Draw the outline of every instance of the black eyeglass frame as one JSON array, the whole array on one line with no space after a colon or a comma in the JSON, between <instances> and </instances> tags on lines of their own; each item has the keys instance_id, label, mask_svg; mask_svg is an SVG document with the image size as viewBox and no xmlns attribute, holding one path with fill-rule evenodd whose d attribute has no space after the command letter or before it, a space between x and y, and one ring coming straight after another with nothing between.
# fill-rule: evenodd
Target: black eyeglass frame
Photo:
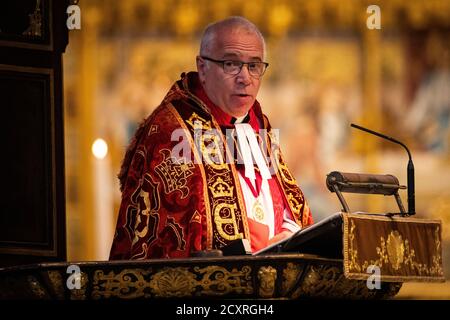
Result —
<instances>
[{"instance_id":1,"label":"black eyeglass frame","mask_svg":"<svg viewBox=\"0 0 450 320\"><path fill-rule=\"evenodd\" d=\"M263 76L269 65L269 63L260 61L246 62L241 61L237 60L229 60L231 59L223 60L219 60L213 59L209 57L203 56L199 56L203 59L222 65L222 68L225 73L233 75L237 75L241 72L244 65L246 65L250 75L259 78ZM239 72L235 73L236 74L232 73L225 72L225 63L227 62L231 62L235 63L237 62L241 64L240 69L239 67ZM253 64L255 63L264 65L264 69L260 75L256 75L251 72L249 68L249 64Z\"/></svg>"}]
</instances>

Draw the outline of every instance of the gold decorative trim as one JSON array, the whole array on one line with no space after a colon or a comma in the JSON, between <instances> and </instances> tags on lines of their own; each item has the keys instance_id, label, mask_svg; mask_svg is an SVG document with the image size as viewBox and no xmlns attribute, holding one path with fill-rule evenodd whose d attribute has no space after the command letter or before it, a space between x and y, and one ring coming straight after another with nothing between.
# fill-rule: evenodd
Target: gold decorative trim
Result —
<instances>
[{"instance_id":1,"label":"gold decorative trim","mask_svg":"<svg viewBox=\"0 0 450 320\"><path fill-rule=\"evenodd\" d=\"M234 162L232 162L228 165L230 165L233 178L235 183L236 189L236 193L239 207L241 211L241 216L244 229L244 238L250 239L250 233L247 218L247 212L240 182L236 168ZM224 137L221 129L215 118L212 116L211 112L207 106L200 99L190 92L186 76L182 82L184 91L181 91L183 96L189 98L195 102L203 111L211 116L212 123L214 127L219 133L221 137L223 145L227 146L226 142L226 138ZM232 159L230 152L227 147L225 147L226 159Z\"/></svg>"},{"instance_id":2,"label":"gold decorative trim","mask_svg":"<svg viewBox=\"0 0 450 320\"><path fill-rule=\"evenodd\" d=\"M185 298L259 299L333 298L344 299L381 299L395 296L401 287L401 283L381 281L381 289L368 289L365 280L347 279L344 274L342 260L317 257L311 255L290 253L269 257L261 256L236 258L219 257L213 258L171 259L156 259L143 262L95 262L81 263L81 289L69 289L61 279L59 275L66 279L64 275L69 263L55 263L48 266L40 265L25 269L16 267L3 269L0 278L0 297L7 299L59 299L84 300L112 299L117 300L166 298L170 299ZM61 289L65 290L61 294L54 294Z\"/></svg>"},{"instance_id":3,"label":"gold decorative trim","mask_svg":"<svg viewBox=\"0 0 450 320\"><path fill-rule=\"evenodd\" d=\"M149 131L148 131L147 135L150 136L154 134L159 133L159 125L152 124L150 127Z\"/></svg>"},{"instance_id":4,"label":"gold decorative trim","mask_svg":"<svg viewBox=\"0 0 450 320\"><path fill-rule=\"evenodd\" d=\"M356 280L352 280L345 277L341 269L336 266L322 265L311 265L308 269L302 283L299 286L292 295L292 299L313 297L317 298L360 299L369 299L388 298L394 296L401 289L401 284L395 283L389 283L383 284L389 288L381 292L377 289L371 290L367 287L366 281Z\"/></svg>"},{"instance_id":5,"label":"gold decorative trim","mask_svg":"<svg viewBox=\"0 0 450 320\"><path fill-rule=\"evenodd\" d=\"M204 168L202 165L198 165L202 177L203 185L203 196L205 204L207 227L207 231L206 235L207 239L207 248L208 250L212 249L212 226L211 217L212 217L210 204L209 201L208 190L207 186L206 173ZM174 116L181 127L187 133L191 132L190 131L184 121L179 114L174 106L170 103L168 103L167 106L169 110ZM200 164L201 160L199 157L199 151L194 143L191 134L186 134L186 136L189 141L190 146L195 158L195 162Z\"/></svg>"},{"instance_id":6,"label":"gold decorative trim","mask_svg":"<svg viewBox=\"0 0 450 320\"><path fill-rule=\"evenodd\" d=\"M218 177L216 181L210 186L209 187L212 193L214 198L219 197L230 197L233 195L233 191L234 187L225 182L221 177Z\"/></svg>"},{"instance_id":7,"label":"gold decorative trim","mask_svg":"<svg viewBox=\"0 0 450 320\"><path fill-rule=\"evenodd\" d=\"M159 211L161 202L160 195L158 191L160 183L158 182L154 182L150 174L146 173L139 181L138 185L131 195L130 199L131 201L126 210L126 218L123 225L131 241L131 251L137 251L133 248L137 245L141 245L141 250L133 255L130 259L146 259L148 248L151 243L156 240L157 236L156 236L160 221L160 216ZM145 223L140 230L138 228L141 221L145 221ZM140 241L145 238L145 242Z\"/></svg>"},{"instance_id":8,"label":"gold decorative trim","mask_svg":"<svg viewBox=\"0 0 450 320\"><path fill-rule=\"evenodd\" d=\"M149 275L152 272L141 269L124 269L116 275L114 271L110 271L106 276L103 270L95 270L93 278L93 289L91 297L94 299L117 297L125 299L131 299L141 297L149 297L149 294L144 294L144 290L148 284L144 277Z\"/></svg>"},{"instance_id":9,"label":"gold decorative trim","mask_svg":"<svg viewBox=\"0 0 450 320\"><path fill-rule=\"evenodd\" d=\"M207 248L219 248L225 245L230 241L240 238L245 238L249 239L249 231L246 216L246 212L240 188L234 188L232 196L226 196L218 197L217 194L208 193L206 199L211 213L207 218L209 219L208 224L212 228L207 232L207 236L212 238L208 241ZM224 162L217 164L199 161L196 157L196 161L201 164L199 167L204 170L205 176L204 182L205 186L211 186L220 178L224 184L240 186L236 170L233 164L228 164ZM209 112L204 115L189 111L184 117L196 120L193 127L190 123L191 129L186 124L181 128L187 128L189 133L189 141L191 145L191 149L198 152L198 156L205 153L202 142L198 151L198 146L194 145L194 129L200 129L204 130L212 122L212 130L220 134L215 135L215 144L220 143L225 146L225 140L220 128L215 120ZM169 103L178 121L186 122L173 104ZM217 141L217 136L221 139L221 141ZM200 106L201 110L205 106ZM222 228L226 224L226 229Z\"/></svg>"},{"instance_id":10,"label":"gold decorative trim","mask_svg":"<svg viewBox=\"0 0 450 320\"><path fill-rule=\"evenodd\" d=\"M189 268L165 268L152 276L150 281L148 285L152 292L155 297L163 297L167 298L178 297L186 297L190 296L194 293L196 284L195 273L189 272ZM142 288L146 284L142 283Z\"/></svg>"},{"instance_id":11,"label":"gold decorative trim","mask_svg":"<svg viewBox=\"0 0 450 320\"><path fill-rule=\"evenodd\" d=\"M368 278L370 274L364 271L371 265L375 265L381 269L384 265L389 266L396 271L403 267L407 267L414 271L419 275L410 275L406 276L398 275L385 275L381 273L380 277L382 281L409 281L413 280L418 281L445 281L442 267L440 233L441 232L440 221L432 220L424 220L412 218L394 218L371 216L365 216L357 214L342 213L344 224L344 237L343 242L344 248L344 272L346 277L351 279L364 280ZM358 261L358 250L354 247L355 233L355 224L352 218L364 220L371 220L401 223L413 222L418 223L439 223L434 236L436 252L432 257L433 264L431 266L415 261L415 250L411 247L408 239L404 239L398 230L392 230L387 237L387 241L382 235L380 238L379 246L376 247L377 259Z\"/></svg>"},{"instance_id":12,"label":"gold decorative trim","mask_svg":"<svg viewBox=\"0 0 450 320\"><path fill-rule=\"evenodd\" d=\"M382 259L390 262L394 270L398 270L404 261L405 253L405 247L408 249L408 244L408 240L404 241L400 233L396 230L390 233L386 242L386 246L384 243L384 239L385 238L381 237L382 245L382 251L378 253ZM411 259L411 252L408 251L408 255ZM387 250L387 260L385 253Z\"/></svg>"},{"instance_id":13,"label":"gold decorative trim","mask_svg":"<svg viewBox=\"0 0 450 320\"><path fill-rule=\"evenodd\" d=\"M246 264L240 270L237 268L232 268L230 272L227 268L219 266L194 267L195 272L203 276L201 280L197 281L197 285L200 285L202 289L202 295L223 295L232 293L248 295L253 293L252 279L251 274L252 268Z\"/></svg>"},{"instance_id":14,"label":"gold decorative trim","mask_svg":"<svg viewBox=\"0 0 450 320\"><path fill-rule=\"evenodd\" d=\"M60 272L56 270L48 270L47 273L48 278L53 288L57 298L62 300L63 298L64 300L64 281L62 276Z\"/></svg>"},{"instance_id":15,"label":"gold decorative trim","mask_svg":"<svg viewBox=\"0 0 450 320\"><path fill-rule=\"evenodd\" d=\"M87 274L85 272L81 272L81 276L80 274L81 280L81 284L80 289L71 289L70 292L70 300L86 300L86 291L89 283L89 279Z\"/></svg>"},{"instance_id":16,"label":"gold decorative trim","mask_svg":"<svg viewBox=\"0 0 450 320\"><path fill-rule=\"evenodd\" d=\"M440 220L424 219L408 217L389 217L382 215L375 214L355 213L347 213L341 212L344 216L345 219L347 217L352 218L356 218L361 220L384 221L390 222L394 221L398 223L404 223L411 222L428 224L431 223L435 223L440 224L441 222Z\"/></svg>"},{"instance_id":17,"label":"gold decorative trim","mask_svg":"<svg viewBox=\"0 0 450 320\"><path fill-rule=\"evenodd\" d=\"M272 298L275 291L275 287L277 276L277 270L271 266L264 266L259 269L257 276L259 281L259 296L262 298Z\"/></svg>"},{"instance_id":18,"label":"gold decorative trim","mask_svg":"<svg viewBox=\"0 0 450 320\"><path fill-rule=\"evenodd\" d=\"M112 270L106 275L103 270L96 270L94 274L92 298L95 299L117 297L125 299L158 297L159 298L176 298L196 296L223 296L231 293L248 295L253 293L250 266L243 266L241 269L235 268L228 270L224 267L214 265L205 267L194 267L193 272L187 267L165 267L152 275L152 270L136 269L125 269L116 275Z\"/></svg>"},{"instance_id":19,"label":"gold decorative trim","mask_svg":"<svg viewBox=\"0 0 450 320\"><path fill-rule=\"evenodd\" d=\"M286 267L283 271L282 293L282 295L287 295L289 291L293 288L297 280L299 275L303 268L300 267L300 265L290 262L288 262Z\"/></svg>"},{"instance_id":20,"label":"gold decorative trim","mask_svg":"<svg viewBox=\"0 0 450 320\"><path fill-rule=\"evenodd\" d=\"M190 189L187 185L187 181L189 177L193 175L194 164L185 158L177 159L171 155L171 151L168 149L161 149L160 154L162 155L163 159L154 169L160 178L162 180L165 194L167 195L179 190L181 194L181 199L185 198L189 195Z\"/></svg>"},{"instance_id":21,"label":"gold decorative trim","mask_svg":"<svg viewBox=\"0 0 450 320\"><path fill-rule=\"evenodd\" d=\"M295 221L302 227L306 225L308 221L309 216L309 210L305 210L307 209L306 202L302 195L302 193L299 188L296 181L292 176L282 157L281 150L278 148L270 155L273 162L274 160L277 167L276 176L281 187L283 191L284 196L289 206ZM286 175L290 176L287 179ZM282 173L283 169L285 171ZM304 202L303 204L300 202Z\"/></svg>"},{"instance_id":22,"label":"gold decorative trim","mask_svg":"<svg viewBox=\"0 0 450 320\"><path fill-rule=\"evenodd\" d=\"M33 294L33 295L39 299L49 299L49 296L45 289L44 289L39 281L34 276L30 275L27 278L28 284L30 289Z\"/></svg>"},{"instance_id":23,"label":"gold decorative trim","mask_svg":"<svg viewBox=\"0 0 450 320\"><path fill-rule=\"evenodd\" d=\"M241 210L241 214L244 231L244 238L251 240L250 239L250 234L247 217L247 209L245 205L244 197L242 193L242 189L239 178L235 163L231 161L230 165L233 178L235 183L236 189L236 194L239 206ZM212 122L216 130L218 130L222 140L222 143L226 146L226 138L224 137L219 125L215 119L212 115ZM230 150L225 146L226 159L233 159L232 155L230 154Z\"/></svg>"},{"instance_id":24,"label":"gold decorative trim","mask_svg":"<svg viewBox=\"0 0 450 320\"><path fill-rule=\"evenodd\" d=\"M199 116L197 113L193 112L189 118L186 122L188 124L193 128L196 128L197 124L197 122L200 122L202 124L203 128L207 130L211 130L211 123L205 119Z\"/></svg>"}]
</instances>

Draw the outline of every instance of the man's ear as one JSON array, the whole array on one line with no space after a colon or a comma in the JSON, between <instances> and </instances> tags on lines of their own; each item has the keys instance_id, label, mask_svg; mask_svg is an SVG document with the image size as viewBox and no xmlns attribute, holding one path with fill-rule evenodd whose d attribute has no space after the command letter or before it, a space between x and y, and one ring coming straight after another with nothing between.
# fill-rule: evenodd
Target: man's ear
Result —
<instances>
[{"instance_id":1,"label":"man's ear","mask_svg":"<svg viewBox=\"0 0 450 320\"><path fill-rule=\"evenodd\" d=\"M203 83L205 82L205 75L207 66L206 65L205 61L199 56L197 56L196 59L197 70L199 75L200 82Z\"/></svg>"}]
</instances>

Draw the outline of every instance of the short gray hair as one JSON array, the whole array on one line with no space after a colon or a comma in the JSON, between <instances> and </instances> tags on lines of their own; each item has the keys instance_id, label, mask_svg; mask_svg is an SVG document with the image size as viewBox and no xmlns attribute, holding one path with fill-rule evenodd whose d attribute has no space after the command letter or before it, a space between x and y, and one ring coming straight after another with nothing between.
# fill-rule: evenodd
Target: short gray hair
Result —
<instances>
[{"instance_id":1,"label":"short gray hair","mask_svg":"<svg viewBox=\"0 0 450 320\"><path fill-rule=\"evenodd\" d=\"M228 28L236 30L244 30L250 33L254 33L260 38L263 45L263 57L265 60L266 52L266 46L264 38L262 34L258 28L252 22L245 18L240 16L232 16L225 19L209 24L205 29L202 36L200 47L200 55L209 55L211 48L214 43L215 39L221 30Z\"/></svg>"}]
</instances>

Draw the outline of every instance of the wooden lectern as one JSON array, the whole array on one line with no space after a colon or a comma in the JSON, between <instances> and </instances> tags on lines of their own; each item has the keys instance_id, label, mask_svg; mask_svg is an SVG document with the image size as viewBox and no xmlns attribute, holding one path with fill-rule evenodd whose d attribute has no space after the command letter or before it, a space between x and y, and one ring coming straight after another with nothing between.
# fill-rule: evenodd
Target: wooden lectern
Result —
<instances>
[{"instance_id":1,"label":"wooden lectern","mask_svg":"<svg viewBox=\"0 0 450 320\"><path fill-rule=\"evenodd\" d=\"M340 212L310 227L300 231L291 238L280 242L253 255L198 257L187 259L161 259L138 261L87 262L71 263L47 263L0 269L0 299L69 299L74 300L97 299L172 299L177 298L266 299L338 298L353 299L386 299L396 295L404 281L444 281L441 252L441 223L437 221L379 215L353 214ZM72 264L80 271L79 275L74 274Z\"/></svg>"}]
</instances>

